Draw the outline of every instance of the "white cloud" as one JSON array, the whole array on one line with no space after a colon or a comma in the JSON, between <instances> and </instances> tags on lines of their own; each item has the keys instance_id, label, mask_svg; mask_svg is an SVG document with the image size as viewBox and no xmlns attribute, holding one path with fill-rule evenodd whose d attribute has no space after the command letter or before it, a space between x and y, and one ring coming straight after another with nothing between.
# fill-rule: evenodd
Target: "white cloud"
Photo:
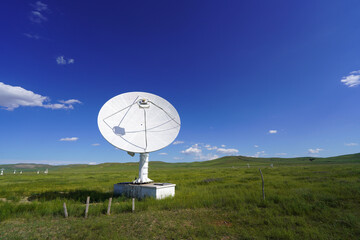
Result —
<instances>
[{"instance_id":1,"label":"white cloud","mask_svg":"<svg viewBox=\"0 0 360 240\"><path fill-rule=\"evenodd\" d=\"M159 153L159 155L168 155L168 153L162 152L163 153Z\"/></svg>"},{"instance_id":2,"label":"white cloud","mask_svg":"<svg viewBox=\"0 0 360 240\"><path fill-rule=\"evenodd\" d=\"M222 148L225 148L227 146L225 145L221 145Z\"/></svg>"},{"instance_id":3,"label":"white cloud","mask_svg":"<svg viewBox=\"0 0 360 240\"><path fill-rule=\"evenodd\" d=\"M276 134L277 132L277 130L269 130L269 133L272 134Z\"/></svg>"},{"instance_id":4,"label":"white cloud","mask_svg":"<svg viewBox=\"0 0 360 240\"><path fill-rule=\"evenodd\" d=\"M56 58L56 60L57 64L61 65L65 65L67 63L64 57L65 56L60 56Z\"/></svg>"},{"instance_id":5,"label":"white cloud","mask_svg":"<svg viewBox=\"0 0 360 240\"><path fill-rule=\"evenodd\" d=\"M62 138L58 141L76 141L80 138L76 137L64 137L66 138Z\"/></svg>"},{"instance_id":6,"label":"white cloud","mask_svg":"<svg viewBox=\"0 0 360 240\"><path fill-rule=\"evenodd\" d=\"M88 165L97 165L97 163L95 162L89 162Z\"/></svg>"},{"instance_id":7,"label":"white cloud","mask_svg":"<svg viewBox=\"0 0 360 240\"><path fill-rule=\"evenodd\" d=\"M259 158L261 156L266 156L265 151L258 151L260 152L256 152L252 157Z\"/></svg>"},{"instance_id":8,"label":"white cloud","mask_svg":"<svg viewBox=\"0 0 360 240\"><path fill-rule=\"evenodd\" d=\"M196 146L195 147L193 146L189 148L188 148L185 150L181 151L181 153L186 154L198 154L202 152L202 150Z\"/></svg>"},{"instance_id":9,"label":"white cloud","mask_svg":"<svg viewBox=\"0 0 360 240\"><path fill-rule=\"evenodd\" d=\"M217 151L218 153L225 154L235 154L239 152L237 149L233 149L229 148L229 149L222 148L218 148Z\"/></svg>"},{"instance_id":10,"label":"white cloud","mask_svg":"<svg viewBox=\"0 0 360 240\"><path fill-rule=\"evenodd\" d=\"M0 82L0 107L4 107L8 110L12 110L20 106L43 106L43 102L47 101L47 97L42 96L38 94L36 94L31 91L26 90L20 87L16 87L9 85L3 84L5 83Z\"/></svg>"},{"instance_id":11,"label":"white cloud","mask_svg":"<svg viewBox=\"0 0 360 240\"><path fill-rule=\"evenodd\" d=\"M358 146L358 143L345 143L345 146Z\"/></svg>"},{"instance_id":12,"label":"white cloud","mask_svg":"<svg viewBox=\"0 0 360 240\"><path fill-rule=\"evenodd\" d=\"M204 146L202 145L204 144L195 144L185 150L181 151L181 153L189 155L193 155L195 160L212 160L218 158L219 156L215 154L210 153L205 155L206 154L203 154L202 150L200 145ZM205 145L206 148L206 146L209 147L214 148L209 145Z\"/></svg>"},{"instance_id":13,"label":"white cloud","mask_svg":"<svg viewBox=\"0 0 360 240\"><path fill-rule=\"evenodd\" d=\"M258 145L254 145L255 149L256 148L260 147Z\"/></svg>"},{"instance_id":14,"label":"white cloud","mask_svg":"<svg viewBox=\"0 0 360 240\"><path fill-rule=\"evenodd\" d=\"M182 157L173 157L174 160L182 160L184 158Z\"/></svg>"},{"instance_id":15,"label":"white cloud","mask_svg":"<svg viewBox=\"0 0 360 240\"><path fill-rule=\"evenodd\" d=\"M202 155L203 157L201 146L200 148L199 144L195 144L185 150L181 151L181 153L188 155L194 155L195 157L195 159L202 159Z\"/></svg>"},{"instance_id":16,"label":"white cloud","mask_svg":"<svg viewBox=\"0 0 360 240\"><path fill-rule=\"evenodd\" d=\"M177 141L173 142L174 145L183 144L185 142L183 141Z\"/></svg>"},{"instance_id":17,"label":"white cloud","mask_svg":"<svg viewBox=\"0 0 360 240\"><path fill-rule=\"evenodd\" d=\"M35 34L24 33L24 37L25 36L28 38L32 39L36 39L36 40L40 39L40 36Z\"/></svg>"},{"instance_id":18,"label":"white cloud","mask_svg":"<svg viewBox=\"0 0 360 240\"><path fill-rule=\"evenodd\" d=\"M324 150L320 148L315 148L317 149L308 149L308 153L312 154L316 154L319 153L321 153L319 152Z\"/></svg>"},{"instance_id":19,"label":"white cloud","mask_svg":"<svg viewBox=\"0 0 360 240\"><path fill-rule=\"evenodd\" d=\"M346 76L341 79L341 82L345 84L346 86L350 87L354 87L360 85L360 70L356 71L353 71L349 74L351 75Z\"/></svg>"},{"instance_id":20,"label":"white cloud","mask_svg":"<svg viewBox=\"0 0 360 240\"><path fill-rule=\"evenodd\" d=\"M72 59L67 59L63 56L60 56L56 58L56 61L58 65L74 64L72 63L74 63L74 59L70 58Z\"/></svg>"},{"instance_id":21,"label":"white cloud","mask_svg":"<svg viewBox=\"0 0 360 240\"><path fill-rule=\"evenodd\" d=\"M284 156L288 154L286 153L277 153L274 155L279 156Z\"/></svg>"},{"instance_id":22,"label":"white cloud","mask_svg":"<svg viewBox=\"0 0 360 240\"><path fill-rule=\"evenodd\" d=\"M29 106L34 107L34 106L53 109L73 109L73 103L81 103L78 100L72 99L59 103L51 104L53 103L48 103L50 99L48 97L40 95L28 90L18 86L13 86L5 84L0 81L0 107L1 107L7 110L13 110L21 106Z\"/></svg>"},{"instance_id":23,"label":"white cloud","mask_svg":"<svg viewBox=\"0 0 360 240\"><path fill-rule=\"evenodd\" d=\"M101 144L97 143L93 143L95 144L92 144L92 146L99 146Z\"/></svg>"}]
</instances>

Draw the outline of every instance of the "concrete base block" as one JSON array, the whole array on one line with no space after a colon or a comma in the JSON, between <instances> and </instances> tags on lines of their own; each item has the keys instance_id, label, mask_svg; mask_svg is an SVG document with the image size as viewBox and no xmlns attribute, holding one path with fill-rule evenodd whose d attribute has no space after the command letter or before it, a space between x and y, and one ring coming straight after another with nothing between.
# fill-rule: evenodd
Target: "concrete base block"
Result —
<instances>
[{"instance_id":1,"label":"concrete base block","mask_svg":"<svg viewBox=\"0 0 360 240\"><path fill-rule=\"evenodd\" d=\"M176 184L166 183L154 183L138 184L134 184L130 182L122 182L124 183L120 183L114 184L114 195L124 195L128 197L132 197L140 199L147 197L153 197L156 199L162 199L167 197L171 197L175 196L175 188Z\"/></svg>"}]
</instances>

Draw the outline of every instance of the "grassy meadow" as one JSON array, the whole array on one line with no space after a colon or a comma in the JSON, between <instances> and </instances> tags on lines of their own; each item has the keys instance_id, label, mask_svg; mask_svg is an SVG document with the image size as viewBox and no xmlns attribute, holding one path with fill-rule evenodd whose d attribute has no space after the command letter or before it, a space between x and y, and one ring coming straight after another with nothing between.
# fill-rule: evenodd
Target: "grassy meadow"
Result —
<instances>
[{"instance_id":1,"label":"grassy meadow","mask_svg":"<svg viewBox=\"0 0 360 240\"><path fill-rule=\"evenodd\" d=\"M5 175L0 177L0 239L185 239L359 239L360 233L360 153L330 158L316 158L311 161L307 158L254 158L237 156L227 157L205 162L179 163L149 162L149 177L157 182L177 183L175 197L162 200L147 199L137 200L135 213L131 213L131 199L114 196L110 216L106 215L108 200L112 195L113 183L131 181L138 175L138 163L108 163L92 166L88 165L50 166L43 165L35 166L25 164L1 166L5 168ZM260 167L264 176L266 200L262 199ZM89 218L84 219L86 196L90 196ZM64 219L63 206L65 201L70 218ZM36 174L36 170L49 168L49 174ZM12 169L22 170L23 174L13 174Z\"/></svg>"}]
</instances>

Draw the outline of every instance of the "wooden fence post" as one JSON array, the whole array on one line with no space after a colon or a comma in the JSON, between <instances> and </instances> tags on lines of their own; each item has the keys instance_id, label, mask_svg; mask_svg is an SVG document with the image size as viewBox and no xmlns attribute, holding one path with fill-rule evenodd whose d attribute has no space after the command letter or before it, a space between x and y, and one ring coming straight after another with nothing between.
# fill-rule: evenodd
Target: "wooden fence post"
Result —
<instances>
[{"instance_id":1,"label":"wooden fence post","mask_svg":"<svg viewBox=\"0 0 360 240\"><path fill-rule=\"evenodd\" d=\"M108 208L107 211L107 215L110 215L111 206L112 200L112 198L109 198Z\"/></svg>"},{"instance_id":2,"label":"wooden fence post","mask_svg":"<svg viewBox=\"0 0 360 240\"><path fill-rule=\"evenodd\" d=\"M136 211L135 210L135 198L132 198L132 212Z\"/></svg>"},{"instance_id":3,"label":"wooden fence post","mask_svg":"<svg viewBox=\"0 0 360 240\"><path fill-rule=\"evenodd\" d=\"M264 180L263 175L260 168L259 169L261 175L262 181L262 188L263 200L265 200L264 184Z\"/></svg>"},{"instance_id":4,"label":"wooden fence post","mask_svg":"<svg viewBox=\"0 0 360 240\"><path fill-rule=\"evenodd\" d=\"M66 206L66 204L64 201L63 205L65 218L68 218L68 214Z\"/></svg>"},{"instance_id":5,"label":"wooden fence post","mask_svg":"<svg viewBox=\"0 0 360 240\"><path fill-rule=\"evenodd\" d=\"M85 214L85 218L87 218L88 214L89 207L90 197L89 195L87 198L86 205Z\"/></svg>"}]
</instances>

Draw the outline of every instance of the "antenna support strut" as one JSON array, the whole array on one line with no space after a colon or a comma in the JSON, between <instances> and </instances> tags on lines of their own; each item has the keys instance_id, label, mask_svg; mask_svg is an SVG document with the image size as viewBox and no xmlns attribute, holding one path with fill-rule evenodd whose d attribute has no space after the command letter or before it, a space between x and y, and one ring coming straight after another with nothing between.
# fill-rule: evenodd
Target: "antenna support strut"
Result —
<instances>
[{"instance_id":1,"label":"antenna support strut","mask_svg":"<svg viewBox=\"0 0 360 240\"><path fill-rule=\"evenodd\" d=\"M138 178L132 183L137 183L137 184L153 182L153 180L149 179L148 176L148 165L149 153L140 153L139 170L139 178Z\"/></svg>"}]
</instances>

